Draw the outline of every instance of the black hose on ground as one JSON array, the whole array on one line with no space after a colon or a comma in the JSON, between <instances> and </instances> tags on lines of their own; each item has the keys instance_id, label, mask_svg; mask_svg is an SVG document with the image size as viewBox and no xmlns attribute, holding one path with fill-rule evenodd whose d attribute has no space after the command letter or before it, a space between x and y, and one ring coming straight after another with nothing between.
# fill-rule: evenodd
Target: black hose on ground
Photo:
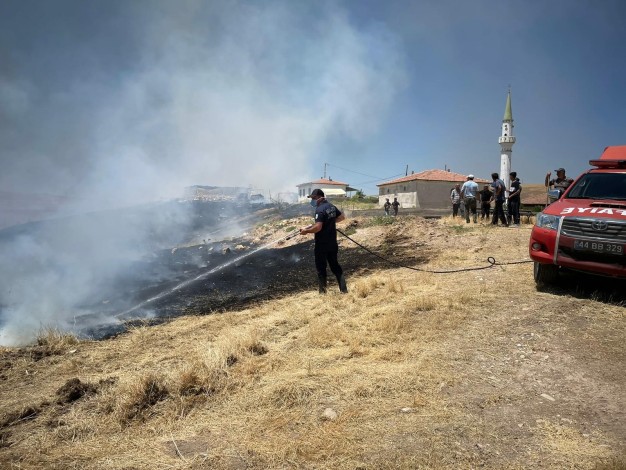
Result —
<instances>
[{"instance_id":1,"label":"black hose on ground","mask_svg":"<svg viewBox=\"0 0 626 470\"><path fill-rule=\"evenodd\" d=\"M533 260L526 260L507 262L497 262L494 257L487 257L488 266L466 268L462 268L451 270L430 270L408 266L388 258L386 258L374 252L353 239L337 228L337 232L339 233L352 242L372 255L386 262L394 265L400 267L416 271L439 274L453 273L460 272L482 270L491 268L495 266L499 266L508 265L529 263Z\"/></svg>"}]
</instances>

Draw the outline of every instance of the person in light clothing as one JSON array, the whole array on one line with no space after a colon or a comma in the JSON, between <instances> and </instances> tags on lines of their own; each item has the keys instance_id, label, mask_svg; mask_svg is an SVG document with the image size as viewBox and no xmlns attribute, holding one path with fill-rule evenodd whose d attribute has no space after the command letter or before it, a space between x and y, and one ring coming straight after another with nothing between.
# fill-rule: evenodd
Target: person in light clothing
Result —
<instances>
[{"instance_id":1,"label":"person in light clothing","mask_svg":"<svg viewBox=\"0 0 626 470\"><path fill-rule=\"evenodd\" d=\"M477 208L476 199L478 191L478 186L474 179L474 175L469 174L466 181L461 188L461 196L463 200L465 207L465 213L466 223L470 223L470 210L473 218L473 223L477 223Z\"/></svg>"},{"instance_id":2,"label":"person in light clothing","mask_svg":"<svg viewBox=\"0 0 626 470\"><path fill-rule=\"evenodd\" d=\"M458 214L461 198L460 185L456 184L454 188L451 191L450 197L452 205L453 213L452 211L452 216L453 218L457 216Z\"/></svg>"}]
</instances>

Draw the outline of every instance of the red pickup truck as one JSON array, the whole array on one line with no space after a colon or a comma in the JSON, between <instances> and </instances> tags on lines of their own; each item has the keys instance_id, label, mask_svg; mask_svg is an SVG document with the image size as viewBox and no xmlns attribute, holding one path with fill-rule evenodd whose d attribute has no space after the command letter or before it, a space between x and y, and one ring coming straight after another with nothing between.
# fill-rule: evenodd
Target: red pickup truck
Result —
<instances>
[{"instance_id":1,"label":"red pickup truck","mask_svg":"<svg viewBox=\"0 0 626 470\"><path fill-rule=\"evenodd\" d=\"M558 189L549 191L549 195L556 200L536 216L536 223L532 230L529 245L530 256L534 262L534 279L538 285L548 284L557 280L561 271L565 269L575 270L605 276L626 278L626 145L607 147L599 159L590 161L591 168L577 178L561 195Z\"/></svg>"}]
</instances>

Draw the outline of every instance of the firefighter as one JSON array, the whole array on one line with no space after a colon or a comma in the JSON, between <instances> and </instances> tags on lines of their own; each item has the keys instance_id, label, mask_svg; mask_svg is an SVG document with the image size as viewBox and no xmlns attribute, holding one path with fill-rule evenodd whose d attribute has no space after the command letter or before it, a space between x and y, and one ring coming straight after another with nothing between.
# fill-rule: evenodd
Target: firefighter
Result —
<instances>
[{"instance_id":1,"label":"firefighter","mask_svg":"<svg viewBox=\"0 0 626 470\"><path fill-rule=\"evenodd\" d=\"M345 216L338 208L326 200L324 193L321 189L314 189L309 196L311 206L315 208L315 220L314 224L300 229L300 235L311 234L315 234L315 264L318 277L319 289L320 294L326 293L327 287L327 263L336 278L341 292L346 294L348 291L342 268L338 261L338 251L336 223L344 220Z\"/></svg>"}]
</instances>

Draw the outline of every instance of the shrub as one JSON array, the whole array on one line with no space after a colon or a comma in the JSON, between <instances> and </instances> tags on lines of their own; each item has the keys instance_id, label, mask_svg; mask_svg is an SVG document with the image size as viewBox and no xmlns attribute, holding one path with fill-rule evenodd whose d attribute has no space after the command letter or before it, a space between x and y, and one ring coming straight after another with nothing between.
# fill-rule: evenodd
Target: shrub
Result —
<instances>
[{"instance_id":1,"label":"shrub","mask_svg":"<svg viewBox=\"0 0 626 470\"><path fill-rule=\"evenodd\" d=\"M372 217L368 225L373 226L391 225L395 223L397 219L395 217L383 216L375 216L377 217Z\"/></svg>"}]
</instances>

